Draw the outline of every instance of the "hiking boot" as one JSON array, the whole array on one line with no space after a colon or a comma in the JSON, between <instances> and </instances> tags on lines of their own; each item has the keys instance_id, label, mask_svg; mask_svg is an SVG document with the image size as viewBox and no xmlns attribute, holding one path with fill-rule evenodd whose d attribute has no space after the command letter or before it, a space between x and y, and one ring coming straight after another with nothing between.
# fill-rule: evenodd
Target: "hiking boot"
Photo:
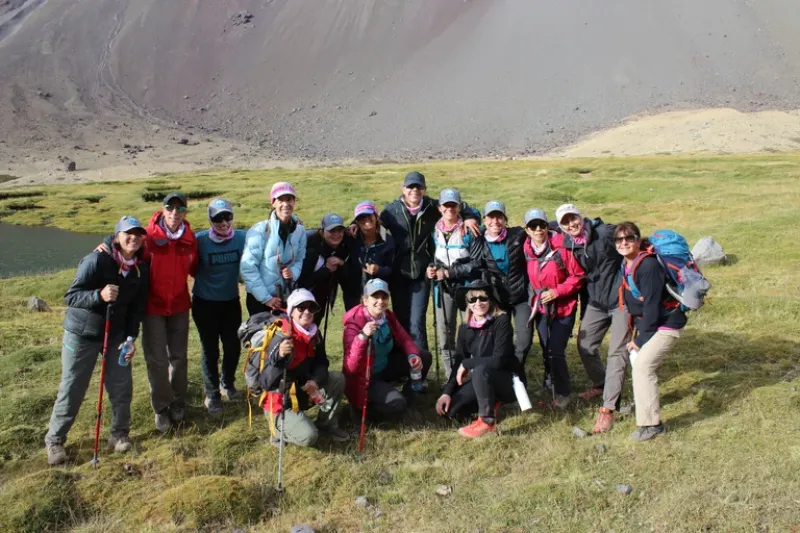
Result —
<instances>
[{"instance_id":1,"label":"hiking boot","mask_svg":"<svg viewBox=\"0 0 800 533\"><path fill-rule=\"evenodd\" d=\"M155 425L157 430L162 433L165 433L170 430L172 426L172 422L169 415L166 409L164 412L155 414Z\"/></svg>"},{"instance_id":2,"label":"hiking boot","mask_svg":"<svg viewBox=\"0 0 800 533\"><path fill-rule=\"evenodd\" d=\"M602 397L603 393L603 387L593 386L586 391L580 394L579 393L579 397L583 399L588 401L598 397Z\"/></svg>"},{"instance_id":3,"label":"hiking boot","mask_svg":"<svg viewBox=\"0 0 800 533\"><path fill-rule=\"evenodd\" d=\"M227 388L220 386L220 392L222 397L229 401L236 401L242 398L242 394L233 386Z\"/></svg>"},{"instance_id":4,"label":"hiking boot","mask_svg":"<svg viewBox=\"0 0 800 533\"><path fill-rule=\"evenodd\" d=\"M208 411L209 416L215 416L220 414L223 410L222 402L221 399L215 398L206 397L204 401L204 405Z\"/></svg>"},{"instance_id":5,"label":"hiking boot","mask_svg":"<svg viewBox=\"0 0 800 533\"><path fill-rule=\"evenodd\" d=\"M67 462L68 456L64 448L59 444L51 444L47 446L47 461L50 466L55 466L63 464Z\"/></svg>"},{"instance_id":6,"label":"hiking boot","mask_svg":"<svg viewBox=\"0 0 800 533\"><path fill-rule=\"evenodd\" d=\"M183 421L184 417L184 408L176 405L172 404L169 409L169 416L173 423L179 424Z\"/></svg>"},{"instance_id":7,"label":"hiking boot","mask_svg":"<svg viewBox=\"0 0 800 533\"><path fill-rule=\"evenodd\" d=\"M598 412L598 415L596 423L593 429L593 433L597 434L600 433L604 433L609 432L613 424L614 416L614 412L610 409L603 407L601 407Z\"/></svg>"},{"instance_id":8,"label":"hiking boot","mask_svg":"<svg viewBox=\"0 0 800 533\"><path fill-rule=\"evenodd\" d=\"M108 445L113 448L115 453L120 453L120 454L129 452L132 448L132 444L128 436L129 435L121 435L119 436L111 436L108 441Z\"/></svg>"},{"instance_id":9,"label":"hiking boot","mask_svg":"<svg viewBox=\"0 0 800 533\"><path fill-rule=\"evenodd\" d=\"M552 401L552 405L554 409L562 411L565 410L570 403L571 399L570 395L556 395L556 398Z\"/></svg>"},{"instance_id":10,"label":"hiking boot","mask_svg":"<svg viewBox=\"0 0 800 533\"><path fill-rule=\"evenodd\" d=\"M488 424L479 416L474 422L467 426L461 428L457 431L460 435L469 438L476 438L481 437L487 434L496 434L496 423Z\"/></svg>"},{"instance_id":11,"label":"hiking boot","mask_svg":"<svg viewBox=\"0 0 800 533\"><path fill-rule=\"evenodd\" d=\"M665 432L665 429L663 423L653 426L643 426L636 429L635 431L631 433L630 438L635 441L645 441L650 440L656 437L656 436Z\"/></svg>"},{"instance_id":12,"label":"hiking boot","mask_svg":"<svg viewBox=\"0 0 800 533\"><path fill-rule=\"evenodd\" d=\"M330 439L337 442L344 442L349 441L351 437L348 432L339 428L328 425L319 425L318 423L317 428L319 431Z\"/></svg>"}]
</instances>

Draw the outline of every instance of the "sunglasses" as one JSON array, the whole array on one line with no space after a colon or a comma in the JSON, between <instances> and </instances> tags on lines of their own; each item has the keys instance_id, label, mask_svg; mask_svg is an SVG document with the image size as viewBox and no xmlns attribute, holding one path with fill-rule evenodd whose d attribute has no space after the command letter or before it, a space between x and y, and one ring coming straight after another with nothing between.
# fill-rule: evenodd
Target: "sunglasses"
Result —
<instances>
[{"instance_id":1,"label":"sunglasses","mask_svg":"<svg viewBox=\"0 0 800 533\"><path fill-rule=\"evenodd\" d=\"M615 243L619 244L620 243L625 242L631 244L635 243L638 239L639 237L636 235L627 235L623 236L618 236L614 238Z\"/></svg>"},{"instance_id":2,"label":"sunglasses","mask_svg":"<svg viewBox=\"0 0 800 533\"><path fill-rule=\"evenodd\" d=\"M468 303L473 304L477 302L481 302L484 303L489 301L489 300L488 296L474 296L468 299Z\"/></svg>"},{"instance_id":3,"label":"sunglasses","mask_svg":"<svg viewBox=\"0 0 800 533\"><path fill-rule=\"evenodd\" d=\"M417 184L413 184L405 187L408 189L415 190L423 190L426 188L422 186Z\"/></svg>"},{"instance_id":4,"label":"sunglasses","mask_svg":"<svg viewBox=\"0 0 800 533\"><path fill-rule=\"evenodd\" d=\"M547 229L548 225L548 223L544 221L533 221L527 225L528 228L533 230L546 229Z\"/></svg>"},{"instance_id":5,"label":"sunglasses","mask_svg":"<svg viewBox=\"0 0 800 533\"><path fill-rule=\"evenodd\" d=\"M187 210L186 206L181 205L179 206L171 205L167 205L163 207L169 212L176 211L182 214L186 212Z\"/></svg>"},{"instance_id":6,"label":"sunglasses","mask_svg":"<svg viewBox=\"0 0 800 533\"><path fill-rule=\"evenodd\" d=\"M306 312L310 312L312 313L316 312L317 308L312 304L301 304L297 306L296 305L295 309L302 313Z\"/></svg>"},{"instance_id":7,"label":"sunglasses","mask_svg":"<svg viewBox=\"0 0 800 533\"><path fill-rule=\"evenodd\" d=\"M213 223L229 222L233 220L233 215L230 213L222 213L215 216L211 219Z\"/></svg>"},{"instance_id":8,"label":"sunglasses","mask_svg":"<svg viewBox=\"0 0 800 533\"><path fill-rule=\"evenodd\" d=\"M460 207L458 203L453 202L450 202L442 204L443 207L447 209L456 209Z\"/></svg>"}]
</instances>

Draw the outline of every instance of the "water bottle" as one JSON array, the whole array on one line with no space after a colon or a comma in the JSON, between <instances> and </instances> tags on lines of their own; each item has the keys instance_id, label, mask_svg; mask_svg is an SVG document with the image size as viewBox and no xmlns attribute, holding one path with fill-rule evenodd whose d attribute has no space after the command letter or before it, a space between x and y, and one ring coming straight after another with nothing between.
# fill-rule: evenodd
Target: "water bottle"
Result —
<instances>
[{"instance_id":1,"label":"water bottle","mask_svg":"<svg viewBox=\"0 0 800 533\"><path fill-rule=\"evenodd\" d=\"M411 368L410 371L411 388L416 392L421 392L425 389L422 379L422 368L417 369Z\"/></svg>"},{"instance_id":2,"label":"water bottle","mask_svg":"<svg viewBox=\"0 0 800 533\"><path fill-rule=\"evenodd\" d=\"M514 374L512 378L513 388L515 395L521 411L526 411L532 408L532 406L526 389L520 378L515 374Z\"/></svg>"},{"instance_id":3,"label":"water bottle","mask_svg":"<svg viewBox=\"0 0 800 533\"><path fill-rule=\"evenodd\" d=\"M632 368L633 368L635 364L635 360L638 356L638 350L630 350L629 353L629 360Z\"/></svg>"},{"instance_id":4,"label":"water bottle","mask_svg":"<svg viewBox=\"0 0 800 533\"><path fill-rule=\"evenodd\" d=\"M126 354L130 352L133 348L134 339L129 335L123 344L120 349L118 362L119 366L126 367L129 365L129 360L126 359Z\"/></svg>"},{"instance_id":5,"label":"water bottle","mask_svg":"<svg viewBox=\"0 0 800 533\"><path fill-rule=\"evenodd\" d=\"M325 400L324 395L324 389L317 388L310 396L310 399L316 404L320 404Z\"/></svg>"}]
</instances>

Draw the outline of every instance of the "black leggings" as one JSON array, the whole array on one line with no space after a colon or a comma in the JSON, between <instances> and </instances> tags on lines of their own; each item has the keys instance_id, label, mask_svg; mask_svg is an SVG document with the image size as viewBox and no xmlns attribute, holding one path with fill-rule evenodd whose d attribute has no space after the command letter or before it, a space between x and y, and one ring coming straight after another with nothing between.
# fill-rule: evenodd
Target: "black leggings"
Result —
<instances>
[{"instance_id":1,"label":"black leggings","mask_svg":"<svg viewBox=\"0 0 800 533\"><path fill-rule=\"evenodd\" d=\"M466 416L477 412L481 417L490 418L494 416L494 405L496 401L511 403L517 401L513 389L512 372L505 370L496 370L490 369L485 365L478 365L471 373L471 380L459 387L452 396L448 415L453 418Z\"/></svg>"}]
</instances>

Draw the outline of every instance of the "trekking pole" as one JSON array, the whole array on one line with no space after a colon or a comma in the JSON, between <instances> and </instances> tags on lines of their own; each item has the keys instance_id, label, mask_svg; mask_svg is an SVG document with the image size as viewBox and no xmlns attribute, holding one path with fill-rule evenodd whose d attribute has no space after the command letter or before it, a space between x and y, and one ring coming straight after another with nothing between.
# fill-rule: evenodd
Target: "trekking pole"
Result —
<instances>
[{"instance_id":1,"label":"trekking pole","mask_svg":"<svg viewBox=\"0 0 800 533\"><path fill-rule=\"evenodd\" d=\"M362 460L364 460L364 448L365 444L366 422L368 399L371 371L373 352L373 346L371 338L368 342L366 367L365 374L365 383L361 422L359 446L359 452Z\"/></svg>"},{"instance_id":2,"label":"trekking pole","mask_svg":"<svg viewBox=\"0 0 800 533\"><path fill-rule=\"evenodd\" d=\"M435 337L434 347L435 357L435 369L437 382L441 384L440 375L440 366L439 362L440 356L440 349L438 331L437 309L436 300L436 293L441 291L441 286L434 277L432 284L431 300L433 304L433 309L434 313L433 318L433 322Z\"/></svg>"},{"instance_id":3,"label":"trekking pole","mask_svg":"<svg viewBox=\"0 0 800 533\"><path fill-rule=\"evenodd\" d=\"M446 341L445 346L448 347L448 360L451 372L453 369L453 356L454 348L451 342L451 331L444 298L443 285L440 281L438 285L439 291L439 298L442 309L443 318L445 323L444 327L445 329ZM438 377L438 366L437 368L437 379Z\"/></svg>"},{"instance_id":4,"label":"trekking pole","mask_svg":"<svg viewBox=\"0 0 800 533\"><path fill-rule=\"evenodd\" d=\"M547 338L545 343L545 347L550 364L551 384L552 398L554 403L556 398L555 387L555 383L553 359L552 352L550 348L552 317L550 303L545 305L546 318Z\"/></svg>"},{"instance_id":5,"label":"trekking pole","mask_svg":"<svg viewBox=\"0 0 800 533\"><path fill-rule=\"evenodd\" d=\"M287 377L288 361L283 370L283 375L280 387L283 397L280 419L281 424L279 434L279 452L278 465L277 484L276 491L281 494L284 490L282 484L282 475L283 453L285 442L285 414L287 403Z\"/></svg>"},{"instance_id":6,"label":"trekking pole","mask_svg":"<svg viewBox=\"0 0 800 533\"><path fill-rule=\"evenodd\" d=\"M91 461L93 467L97 468L99 461L99 442L103 402L104 382L109 339L110 325L112 313L112 305L108 302L106 311L102 357L99 387L99 397L97 407L97 413L95 427L95 436L93 453L93 457Z\"/></svg>"}]
</instances>

